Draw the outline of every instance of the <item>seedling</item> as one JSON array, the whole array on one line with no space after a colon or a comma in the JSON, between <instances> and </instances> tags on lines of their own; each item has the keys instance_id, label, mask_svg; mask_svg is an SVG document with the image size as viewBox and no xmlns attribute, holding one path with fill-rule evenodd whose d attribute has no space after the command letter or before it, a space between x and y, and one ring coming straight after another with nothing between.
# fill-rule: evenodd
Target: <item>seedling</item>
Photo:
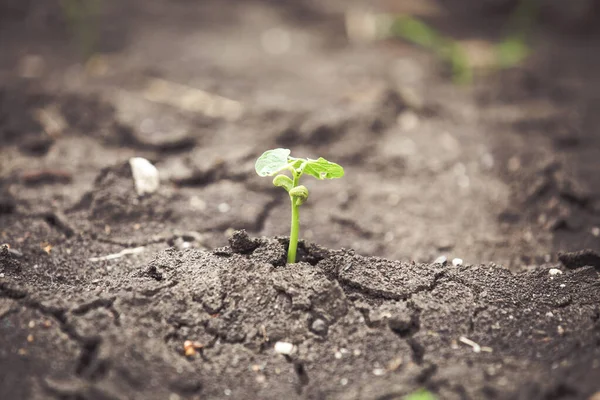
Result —
<instances>
[{"instance_id":1,"label":"seedling","mask_svg":"<svg viewBox=\"0 0 600 400\"><path fill-rule=\"evenodd\" d=\"M420 389L408 395L403 397L402 400L437 400L436 396L430 392L424 389Z\"/></svg>"},{"instance_id":2,"label":"seedling","mask_svg":"<svg viewBox=\"0 0 600 400\"><path fill-rule=\"evenodd\" d=\"M299 179L304 174L310 175L320 180L329 179L340 178L344 176L344 170L340 165L330 162L322 158L316 160L291 157L289 149L278 148L264 152L256 161L255 168L258 175L263 177L268 176L275 176L272 183L276 186L284 188L288 192L291 203L291 227L287 261L289 263L295 263L296 259L297 245L299 234L299 206L303 204L308 198L309 193L307 188L303 185L299 185ZM284 172L290 172L291 176L284 175Z\"/></svg>"}]
</instances>

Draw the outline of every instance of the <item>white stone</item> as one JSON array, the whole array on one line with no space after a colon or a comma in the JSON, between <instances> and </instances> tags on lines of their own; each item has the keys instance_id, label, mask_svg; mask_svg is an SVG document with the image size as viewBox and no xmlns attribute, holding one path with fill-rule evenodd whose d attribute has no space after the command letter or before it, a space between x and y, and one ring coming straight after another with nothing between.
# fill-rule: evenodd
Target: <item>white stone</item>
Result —
<instances>
[{"instance_id":1,"label":"white stone","mask_svg":"<svg viewBox=\"0 0 600 400\"><path fill-rule=\"evenodd\" d=\"M445 264L447 261L447 257L443 255L435 259L434 264Z\"/></svg>"},{"instance_id":2,"label":"white stone","mask_svg":"<svg viewBox=\"0 0 600 400\"><path fill-rule=\"evenodd\" d=\"M459 258L454 258L452 261L453 266L461 266L463 264L463 260Z\"/></svg>"},{"instance_id":3,"label":"white stone","mask_svg":"<svg viewBox=\"0 0 600 400\"><path fill-rule=\"evenodd\" d=\"M147 159L139 157L134 157L129 160L132 171L136 191L139 196L143 196L145 194L152 194L158 190L160 182L159 173L156 167L150 163Z\"/></svg>"},{"instance_id":4,"label":"white stone","mask_svg":"<svg viewBox=\"0 0 600 400\"><path fill-rule=\"evenodd\" d=\"M290 355L294 353L297 347L293 344L288 342L282 342L280 341L275 343L274 348L275 352L276 352L283 355Z\"/></svg>"},{"instance_id":5,"label":"white stone","mask_svg":"<svg viewBox=\"0 0 600 400\"><path fill-rule=\"evenodd\" d=\"M564 273L560 270L555 268L553 268L548 271L551 276L560 275L558 274L562 274Z\"/></svg>"}]
</instances>

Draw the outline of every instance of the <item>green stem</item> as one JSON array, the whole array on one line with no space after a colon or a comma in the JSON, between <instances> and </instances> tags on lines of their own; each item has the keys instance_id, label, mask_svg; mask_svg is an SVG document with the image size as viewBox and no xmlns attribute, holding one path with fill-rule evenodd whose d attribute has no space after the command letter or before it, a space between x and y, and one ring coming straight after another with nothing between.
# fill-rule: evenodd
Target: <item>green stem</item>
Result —
<instances>
[{"instance_id":1,"label":"green stem","mask_svg":"<svg viewBox=\"0 0 600 400\"><path fill-rule=\"evenodd\" d=\"M292 216L291 221L290 242L289 242L287 262L291 264L296 262L296 257L297 247L299 232L299 205L296 204L297 198L291 197Z\"/></svg>"},{"instance_id":2,"label":"green stem","mask_svg":"<svg viewBox=\"0 0 600 400\"><path fill-rule=\"evenodd\" d=\"M291 221L290 240L288 248L288 252L287 263L295 263L296 261L297 244L299 235L299 206L297 203L297 198L290 196L291 204L291 215L292 213ZM299 175L293 167L291 170L293 183L292 188L298 187L299 179Z\"/></svg>"}]
</instances>

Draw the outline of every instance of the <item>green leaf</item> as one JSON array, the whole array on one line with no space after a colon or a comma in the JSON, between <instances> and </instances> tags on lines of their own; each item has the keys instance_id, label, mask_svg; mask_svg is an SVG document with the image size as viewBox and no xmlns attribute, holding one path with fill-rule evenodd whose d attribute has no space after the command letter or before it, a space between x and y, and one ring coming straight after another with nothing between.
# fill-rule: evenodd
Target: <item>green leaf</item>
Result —
<instances>
[{"instance_id":1,"label":"green leaf","mask_svg":"<svg viewBox=\"0 0 600 400\"><path fill-rule=\"evenodd\" d=\"M293 181L288 176L284 175L278 175L274 178L273 183L273 185L278 187L282 187L287 191L289 192L293 187Z\"/></svg>"},{"instance_id":2,"label":"green leaf","mask_svg":"<svg viewBox=\"0 0 600 400\"><path fill-rule=\"evenodd\" d=\"M288 166L288 158L291 152L289 149L277 148L278 149L269 150L263 153L257 160L255 164L255 170L259 176L272 176L276 174L284 169Z\"/></svg>"},{"instance_id":3,"label":"green leaf","mask_svg":"<svg viewBox=\"0 0 600 400\"><path fill-rule=\"evenodd\" d=\"M291 196L296 199L296 204L299 205L303 204L308 198L309 194L308 190L305 186L301 185L298 186L293 188L289 191L290 196Z\"/></svg>"},{"instance_id":4,"label":"green leaf","mask_svg":"<svg viewBox=\"0 0 600 400\"><path fill-rule=\"evenodd\" d=\"M340 178L344 176L344 169L339 165L335 163L327 161L322 157L316 160L311 159L307 159L304 164L303 173L310 175L320 180L325 179L329 179Z\"/></svg>"},{"instance_id":5,"label":"green leaf","mask_svg":"<svg viewBox=\"0 0 600 400\"><path fill-rule=\"evenodd\" d=\"M437 397L430 392L424 389L420 389L408 395L403 397L403 400L437 400Z\"/></svg>"}]
</instances>

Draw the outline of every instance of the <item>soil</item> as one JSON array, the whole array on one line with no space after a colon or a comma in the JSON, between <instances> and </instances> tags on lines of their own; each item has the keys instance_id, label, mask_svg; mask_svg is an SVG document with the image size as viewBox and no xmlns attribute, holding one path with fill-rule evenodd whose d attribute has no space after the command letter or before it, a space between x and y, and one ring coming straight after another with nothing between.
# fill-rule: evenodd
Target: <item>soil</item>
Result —
<instances>
[{"instance_id":1,"label":"soil","mask_svg":"<svg viewBox=\"0 0 600 400\"><path fill-rule=\"evenodd\" d=\"M549 0L534 36L535 52L521 67L479 76L471 87L456 86L433 54L398 40L350 44L344 27L346 11L359 3L294 1L106 1L86 31L68 24L57 0L44 5L2 0L0 6L0 245L0 334L0 399L397 399L423 386L443 399L595 399L600 390L600 139L597 109L600 78L599 38L593 13L568 8L561 17ZM294 156L322 156L345 166L345 178L328 182L305 180L312 197L301 209L300 263L285 265L289 211L285 193L254 174L254 160L263 150L280 146L292 148ZM381 9L416 12L466 45L500 39L511 1L466 10L459 2L379 3ZM147 157L161 172L161 187L154 195L137 196L128 158ZM81 62L88 33L97 38L91 58ZM294 345L289 354L280 354L278 341ZM600 9L594 1L578 1L583 9Z\"/></svg>"}]
</instances>

